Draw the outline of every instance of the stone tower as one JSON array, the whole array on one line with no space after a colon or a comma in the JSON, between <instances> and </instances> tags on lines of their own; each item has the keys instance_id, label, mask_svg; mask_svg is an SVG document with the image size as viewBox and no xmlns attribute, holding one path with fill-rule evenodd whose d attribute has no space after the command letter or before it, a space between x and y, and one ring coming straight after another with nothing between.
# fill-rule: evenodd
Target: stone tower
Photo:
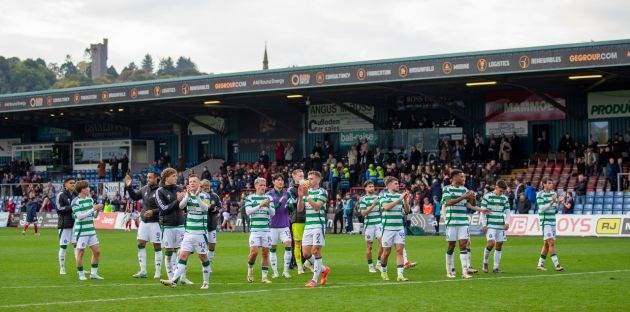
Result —
<instances>
[{"instance_id":1,"label":"stone tower","mask_svg":"<svg viewBox=\"0 0 630 312\"><path fill-rule=\"evenodd\" d=\"M93 80L98 78L107 74L107 68L108 46L108 39L104 38L102 43L92 44L90 45L91 59L91 77Z\"/></svg>"}]
</instances>

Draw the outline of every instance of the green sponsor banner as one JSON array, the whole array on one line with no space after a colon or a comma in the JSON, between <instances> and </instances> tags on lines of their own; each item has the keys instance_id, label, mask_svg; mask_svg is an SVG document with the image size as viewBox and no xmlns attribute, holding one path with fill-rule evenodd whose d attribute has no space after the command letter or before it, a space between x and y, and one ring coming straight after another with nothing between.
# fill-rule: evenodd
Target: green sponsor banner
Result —
<instances>
[{"instance_id":1,"label":"green sponsor banner","mask_svg":"<svg viewBox=\"0 0 630 312\"><path fill-rule=\"evenodd\" d=\"M369 145L375 144L377 139L376 134L372 131L351 131L349 132L340 132L340 146L345 147L350 146L356 143L360 140L367 139Z\"/></svg>"},{"instance_id":2,"label":"green sponsor banner","mask_svg":"<svg viewBox=\"0 0 630 312\"><path fill-rule=\"evenodd\" d=\"M588 94L588 118L591 119L612 118L625 117L630 117L630 90L621 90L619 91L593 92Z\"/></svg>"}]
</instances>

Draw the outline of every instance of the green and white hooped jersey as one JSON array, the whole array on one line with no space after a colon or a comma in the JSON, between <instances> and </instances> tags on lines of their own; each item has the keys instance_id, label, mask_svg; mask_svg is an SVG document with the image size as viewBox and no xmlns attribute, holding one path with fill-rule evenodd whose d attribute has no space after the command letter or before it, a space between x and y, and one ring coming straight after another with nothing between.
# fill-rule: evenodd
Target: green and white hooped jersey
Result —
<instances>
[{"instance_id":1,"label":"green and white hooped jersey","mask_svg":"<svg viewBox=\"0 0 630 312\"><path fill-rule=\"evenodd\" d=\"M506 212L510 209L508 197L504 195L497 195L493 192L489 192L483 196L481 203L481 208L486 208L491 210L490 214L485 215L486 221L486 226L491 229L496 229L503 230L506 222Z\"/></svg>"},{"instance_id":2,"label":"green and white hooped jersey","mask_svg":"<svg viewBox=\"0 0 630 312\"><path fill-rule=\"evenodd\" d=\"M382 221L380 204L379 206L378 202L375 208L370 211L367 216L365 216L364 222L364 226L366 227L378 225L381 225ZM379 196L375 194L370 195L365 195L360 198L358 209L359 207L359 211L363 211L370 207L376 199L377 203L378 201Z\"/></svg>"},{"instance_id":3,"label":"green and white hooped jersey","mask_svg":"<svg viewBox=\"0 0 630 312\"><path fill-rule=\"evenodd\" d=\"M539 212L539 219L540 227L549 226L556 226L557 203L551 207L552 197L557 194L554 191L550 192L541 191L537 193L536 198L537 207ZM549 210L541 211L541 209L547 209L552 208Z\"/></svg>"},{"instance_id":4,"label":"green and white hooped jersey","mask_svg":"<svg viewBox=\"0 0 630 312\"><path fill-rule=\"evenodd\" d=\"M452 206L445 205L447 201L456 199L460 197L465 194L469 190L463 186L456 187L458 186L449 185L444 188L441 202L446 208L446 215L445 219L446 223L446 226L468 226L469 222L467 214L467 209L466 204L469 202L465 199L456 204Z\"/></svg>"},{"instance_id":5,"label":"green and white hooped jersey","mask_svg":"<svg viewBox=\"0 0 630 312\"><path fill-rule=\"evenodd\" d=\"M382 224L383 230L387 230L396 231L404 230L404 214L403 205L402 201L391 209L387 210L383 208L385 204L389 204L402 198L402 194L398 193L394 193L388 191L381 193L378 199L380 208L382 209L381 216L382 214Z\"/></svg>"},{"instance_id":6,"label":"green and white hooped jersey","mask_svg":"<svg viewBox=\"0 0 630 312\"><path fill-rule=\"evenodd\" d=\"M81 198L77 197L73 199L71 204L73 217L75 220L73 231L74 237L78 238L79 237L96 235L94 224L94 213L90 213L87 217L81 220L77 219L77 215L85 213L91 209L93 209L94 203L93 199L91 197Z\"/></svg>"},{"instance_id":7,"label":"green and white hooped jersey","mask_svg":"<svg viewBox=\"0 0 630 312\"><path fill-rule=\"evenodd\" d=\"M188 200L186 204L187 213L186 218L185 228L185 232L189 234L195 234L200 235L207 234L207 208L201 207L200 203L203 199L202 195L195 196L191 194L188 194Z\"/></svg>"},{"instance_id":8,"label":"green and white hooped jersey","mask_svg":"<svg viewBox=\"0 0 630 312\"><path fill-rule=\"evenodd\" d=\"M249 215L250 221L250 232L270 232L270 225L269 225L272 215L275 214L275 208L274 204L273 199L270 195L265 194L261 195L251 194L245 198L245 206L246 210L254 208L260 205L263 201L268 200L270 201L269 206L265 209L259 209L253 213Z\"/></svg>"},{"instance_id":9,"label":"green and white hooped jersey","mask_svg":"<svg viewBox=\"0 0 630 312\"><path fill-rule=\"evenodd\" d=\"M316 189L309 189L307 196L304 197L303 200L305 207L306 218L305 223L305 230L314 229L325 229L326 211L328 196L327 191L322 188ZM318 203L323 203L319 211L315 211L312 206L308 203L307 198Z\"/></svg>"}]
</instances>

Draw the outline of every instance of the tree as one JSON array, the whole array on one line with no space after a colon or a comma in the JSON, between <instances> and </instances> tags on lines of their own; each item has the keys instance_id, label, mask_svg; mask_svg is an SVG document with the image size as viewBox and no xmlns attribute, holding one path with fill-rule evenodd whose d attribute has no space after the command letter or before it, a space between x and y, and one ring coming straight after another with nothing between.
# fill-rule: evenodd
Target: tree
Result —
<instances>
[{"instance_id":1,"label":"tree","mask_svg":"<svg viewBox=\"0 0 630 312\"><path fill-rule=\"evenodd\" d=\"M187 57L180 56L177 61L176 66L177 75L180 76L189 76L200 75L201 73L197 70L197 66L196 65L190 58L185 58Z\"/></svg>"},{"instance_id":2,"label":"tree","mask_svg":"<svg viewBox=\"0 0 630 312\"><path fill-rule=\"evenodd\" d=\"M177 72L174 66L174 65L173 61L171 57L167 57L167 58L160 59L158 72L157 73L159 77L168 77L177 76Z\"/></svg>"},{"instance_id":3,"label":"tree","mask_svg":"<svg viewBox=\"0 0 630 312\"><path fill-rule=\"evenodd\" d=\"M60 66L60 70L64 78L68 78L74 75L77 75L79 72L77 68L72 61L71 57L70 55L66 55L66 59L64 63Z\"/></svg>"},{"instance_id":4,"label":"tree","mask_svg":"<svg viewBox=\"0 0 630 312\"><path fill-rule=\"evenodd\" d=\"M119 76L118 72L116 70L112 64L107 70L107 75L113 77L114 80L116 80Z\"/></svg>"},{"instance_id":5,"label":"tree","mask_svg":"<svg viewBox=\"0 0 630 312\"><path fill-rule=\"evenodd\" d=\"M143 71L147 74L152 74L154 70L154 67L153 60L150 54L146 54L142 62L141 66Z\"/></svg>"},{"instance_id":6,"label":"tree","mask_svg":"<svg viewBox=\"0 0 630 312\"><path fill-rule=\"evenodd\" d=\"M28 59L21 61L16 58L17 62L10 64L8 79L10 86L11 86L9 92L13 93L22 92L34 91L47 89L54 83L56 78L54 73L48 69L45 62L41 59L34 60Z\"/></svg>"}]
</instances>

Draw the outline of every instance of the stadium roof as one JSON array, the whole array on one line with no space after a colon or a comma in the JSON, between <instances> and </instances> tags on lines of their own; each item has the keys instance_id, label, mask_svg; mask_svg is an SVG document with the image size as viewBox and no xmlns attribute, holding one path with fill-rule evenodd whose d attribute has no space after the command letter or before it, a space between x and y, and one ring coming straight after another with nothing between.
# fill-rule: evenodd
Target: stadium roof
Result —
<instances>
[{"instance_id":1,"label":"stadium roof","mask_svg":"<svg viewBox=\"0 0 630 312\"><path fill-rule=\"evenodd\" d=\"M630 39L621 40L497 50L447 54L356 62L231 73L123 83L0 95L0 112L10 112L121 103L132 103L148 101L160 101L168 99L189 99L197 97L207 97L231 94L244 94L260 92L301 90L314 88L439 79L447 79L453 77L474 77L481 78L498 75L626 66L630 66Z\"/></svg>"}]
</instances>

